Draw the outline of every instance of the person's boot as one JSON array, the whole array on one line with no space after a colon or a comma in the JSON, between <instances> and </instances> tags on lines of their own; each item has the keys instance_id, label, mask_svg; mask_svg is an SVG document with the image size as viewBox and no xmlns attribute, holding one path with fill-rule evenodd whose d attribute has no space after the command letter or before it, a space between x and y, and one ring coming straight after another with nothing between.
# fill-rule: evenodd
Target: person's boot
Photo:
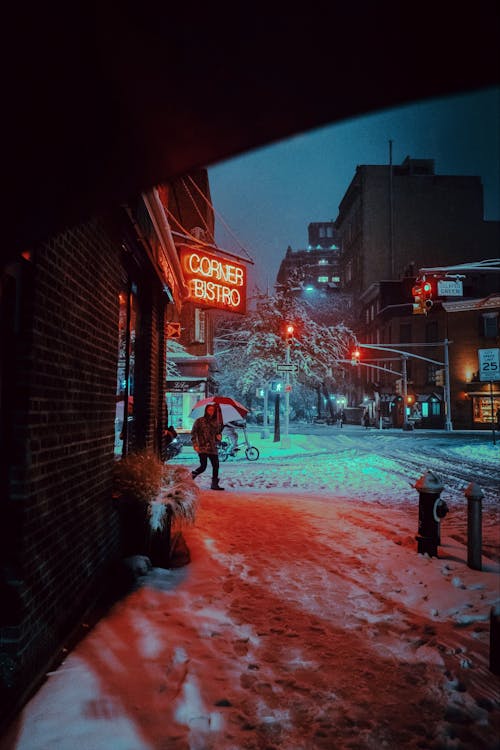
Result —
<instances>
[{"instance_id":1,"label":"person's boot","mask_svg":"<svg viewBox=\"0 0 500 750\"><path fill-rule=\"evenodd\" d=\"M214 480L216 481L212 481L211 488L213 490L223 491L226 489L219 485L218 480Z\"/></svg>"}]
</instances>

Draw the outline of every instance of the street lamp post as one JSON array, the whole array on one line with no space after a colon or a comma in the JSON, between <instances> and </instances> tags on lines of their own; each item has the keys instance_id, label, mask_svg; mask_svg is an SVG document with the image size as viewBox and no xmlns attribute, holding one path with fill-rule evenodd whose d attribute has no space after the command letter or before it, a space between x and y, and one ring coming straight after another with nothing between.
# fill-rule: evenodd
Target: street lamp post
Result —
<instances>
[{"instance_id":1,"label":"street lamp post","mask_svg":"<svg viewBox=\"0 0 500 750\"><path fill-rule=\"evenodd\" d=\"M449 342L447 338L444 341L444 358L445 380L444 389L445 411L445 429L450 432L453 428L451 418L451 407L450 384L449 352L448 348Z\"/></svg>"},{"instance_id":2,"label":"street lamp post","mask_svg":"<svg viewBox=\"0 0 500 750\"><path fill-rule=\"evenodd\" d=\"M290 393L290 372L288 368L285 373L285 402L284 425L284 434L281 440L281 448L290 448L289 427ZM285 365L290 365L290 354L291 338L293 335L294 329L292 325L287 325L286 329L285 348Z\"/></svg>"},{"instance_id":3,"label":"street lamp post","mask_svg":"<svg viewBox=\"0 0 500 750\"><path fill-rule=\"evenodd\" d=\"M264 388L264 397L263 420L263 429L261 433L261 438L265 439L269 437L268 422L268 401L269 389L269 385L266 381Z\"/></svg>"}]
</instances>

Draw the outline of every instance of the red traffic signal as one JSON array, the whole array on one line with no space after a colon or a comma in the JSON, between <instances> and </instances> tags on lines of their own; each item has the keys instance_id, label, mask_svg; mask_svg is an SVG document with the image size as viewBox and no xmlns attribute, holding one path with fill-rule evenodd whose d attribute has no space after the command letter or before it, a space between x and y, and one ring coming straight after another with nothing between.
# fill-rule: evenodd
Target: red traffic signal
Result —
<instances>
[{"instance_id":1,"label":"red traffic signal","mask_svg":"<svg viewBox=\"0 0 500 750\"><path fill-rule=\"evenodd\" d=\"M354 365L358 365L360 360L360 353L359 349L356 349L352 351L351 356L351 364Z\"/></svg>"},{"instance_id":2,"label":"red traffic signal","mask_svg":"<svg viewBox=\"0 0 500 750\"><path fill-rule=\"evenodd\" d=\"M294 326L291 324L287 324L286 329L286 335L289 337L293 336L294 332Z\"/></svg>"},{"instance_id":3,"label":"red traffic signal","mask_svg":"<svg viewBox=\"0 0 500 750\"><path fill-rule=\"evenodd\" d=\"M414 299L413 310L413 314L426 314L432 308L433 304L434 289L431 281L427 280L423 280L412 287L412 295Z\"/></svg>"}]
</instances>

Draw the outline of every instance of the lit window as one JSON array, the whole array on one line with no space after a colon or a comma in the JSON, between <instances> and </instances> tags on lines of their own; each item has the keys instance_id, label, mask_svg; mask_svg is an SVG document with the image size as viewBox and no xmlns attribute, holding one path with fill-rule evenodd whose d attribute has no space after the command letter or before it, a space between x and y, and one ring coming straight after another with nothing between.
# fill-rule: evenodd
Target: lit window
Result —
<instances>
[{"instance_id":1,"label":"lit window","mask_svg":"<svg viewBox=\"0 0 500 750\"><path fill-rule=\"evenodd\" d=\"M324 265L328 264L328 260L326 259L320 259L318 262L319 265Z\"/></svg>"},{"instance_id":2,"label":"lit window","mask_svg":"<svg viewBox=\"0 0 500 750\"><path fill-rule=\"evenodd\" d=\"M206 321L206 315L205 311L198 308L195 309L194 326L194 342L205 343Z\"/></svg>"},{"instance_id":3,"label":"lit window","mask_svg":"<svg viewBox=\"0 0 500 750\"><path fill-rule=\"evenodd\" d=\"M332 276L331 279L332 283L333 282L339 283L340 281L340 277L338 276Z\"/></svg>"},{"instance_id":4,"label":"lit window","mask_svg":"<svg viewBox=\"0 0 500 750\"><path fill-rule=\"evenodd\" d=\"M326 276L318 276L317 280L319 284L320 283L327 283L328 281L328 277Z\"/></svg>"}]
</instances>

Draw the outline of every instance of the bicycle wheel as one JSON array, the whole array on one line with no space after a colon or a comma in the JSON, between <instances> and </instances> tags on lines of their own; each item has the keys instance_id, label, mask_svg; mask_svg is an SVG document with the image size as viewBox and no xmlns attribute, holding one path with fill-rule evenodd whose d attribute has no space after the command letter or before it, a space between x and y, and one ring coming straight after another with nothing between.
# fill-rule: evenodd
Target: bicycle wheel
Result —
<instances>
[{"instance_id":1,"label":"bicycle wheel","mask_svg":"<svg viewBox=\"0 0 500 750\"><path fill-rule=\"evenodd\" d=\"M229 453L229 447L227 443L223 442L218 446L218 450L219 460L223 462L224 462L228 459Z\"/></svg>"},{"instance_id":2,"label":"bicycle wheel","mask_svg":"<svg viewBox=\"0 0 500 750\"><path fill-rule=\"evenodd\" d=\"M259 455L259 451L255 446L251 446L246 449L245 453L246 457L249 461L253 461L258 459L260 454Z\"/></svg>"}]
</instances>

